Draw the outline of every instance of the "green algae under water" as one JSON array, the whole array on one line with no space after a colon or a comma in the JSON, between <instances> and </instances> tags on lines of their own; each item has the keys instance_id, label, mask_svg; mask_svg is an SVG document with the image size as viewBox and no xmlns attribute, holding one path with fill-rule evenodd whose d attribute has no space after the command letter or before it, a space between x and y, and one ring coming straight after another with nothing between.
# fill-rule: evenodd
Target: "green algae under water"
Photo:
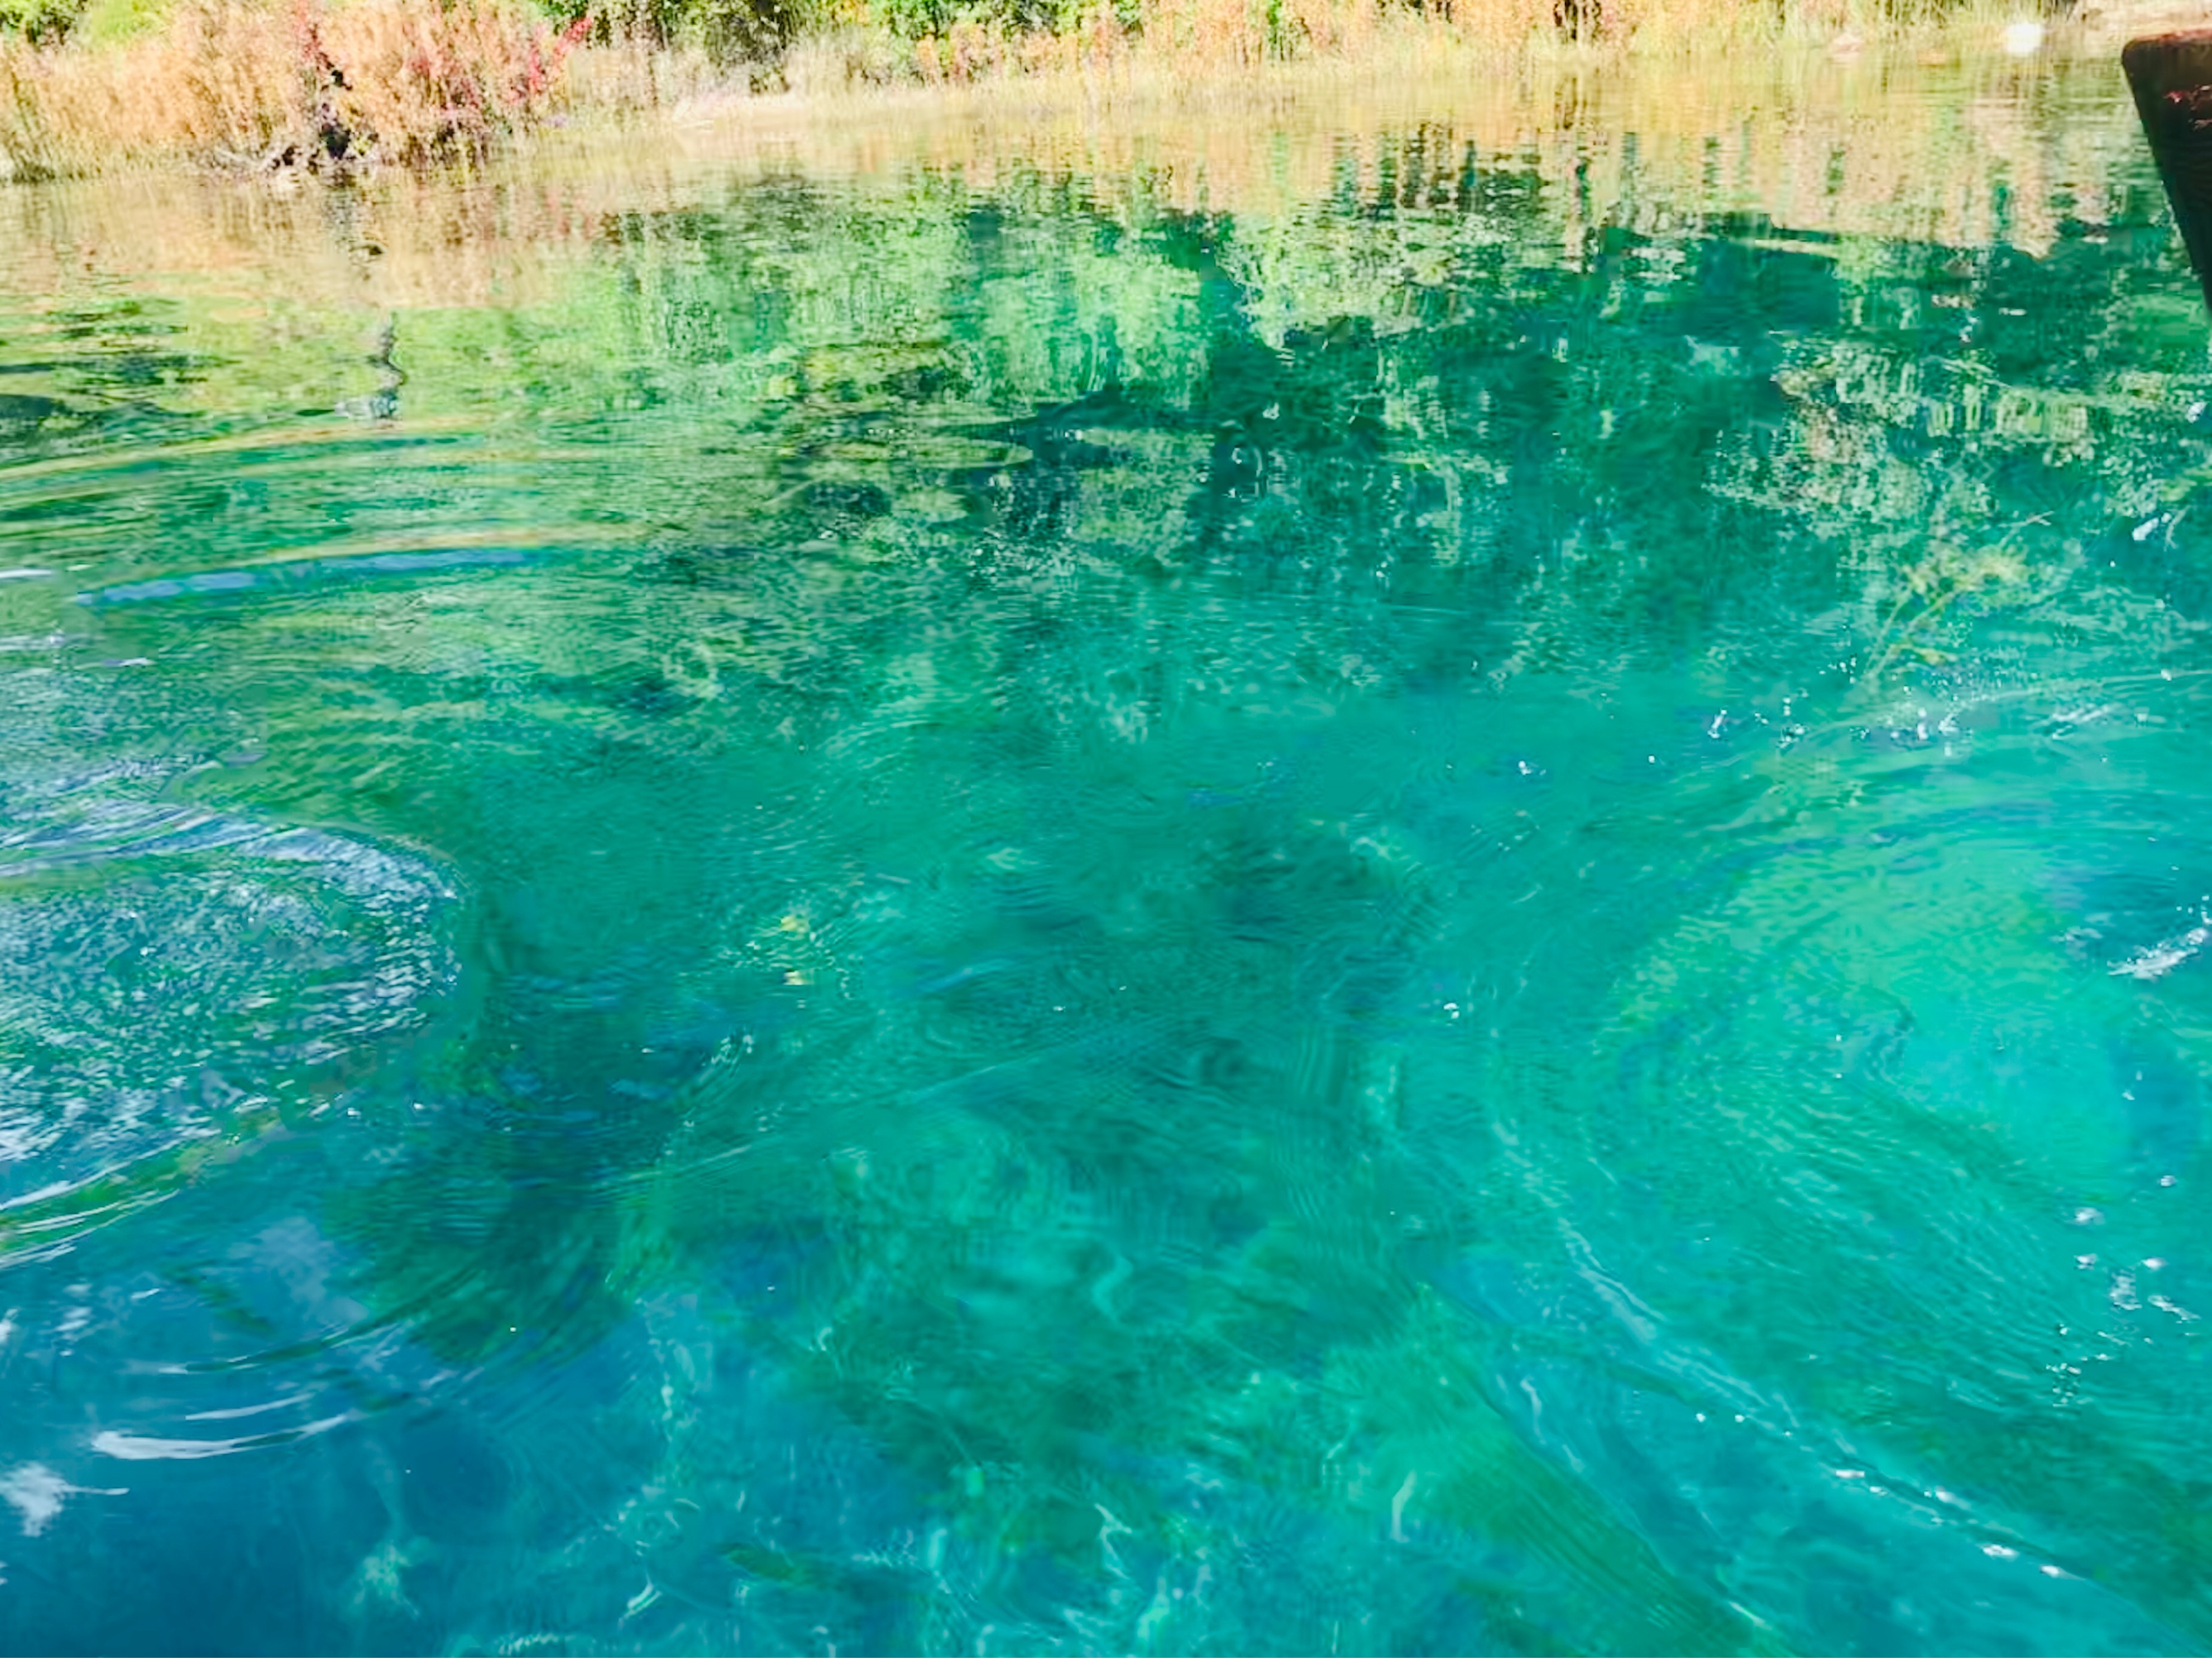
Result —
<instances>
[{"instance_id":1,"label":"green algae under water","mask_svg":"<svg viewBox=\"0 0 2212 1658\"><path fill-rule=\"evenodd\" d=\"M793 151L289 198L225 186L10 192L0 211L0 1648L13 1651L2195 1651L2212 1645L2212 510L2208 329L2114 68L2088 63L1899 88L1940 171L1925 200L1858 184L1863 122L1784 200L1718 130L1685 172L1620 116L1486 146L1430 121L1245 138L1262 182L1193 193L1165 168Z\"/></svg>"}]
</instances>

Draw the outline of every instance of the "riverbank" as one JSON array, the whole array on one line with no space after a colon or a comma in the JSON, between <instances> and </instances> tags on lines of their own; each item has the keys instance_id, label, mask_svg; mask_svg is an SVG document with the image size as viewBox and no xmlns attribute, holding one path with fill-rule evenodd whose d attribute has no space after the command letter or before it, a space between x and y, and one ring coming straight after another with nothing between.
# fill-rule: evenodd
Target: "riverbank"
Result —
<instances>
[{"instance_id":1,"label":"riverbank","mask_svg":"<svg viewBox=\"0 0 2212 1658\"><path fill-rule=\"evenodd\" d=\"M1328 82L1484 82L1583 72L1620 59L1679 59L1683 94L1696 99L1710 69L1754 50L1846 70L1872 63L2017 58L2096 49L2148 26L2212 18L2211 5L2091 7L2045 21L2015 0L1990 0L1875 18L1851 0L1450 0L1387 8L1372 0L1135 0L1066 14L1063 27L1024 28L971 15L946 27L897 30L860 4L817 17L771 50L720 58L669 28L658 41L590 11L565 15L509 0L185 0L149 17L39 43L0 36L0 178L86 175L185 165L231 171L337 174L471 162L562 129L850 118L872 113L1264 101Z\"/></svg>"}]
</instances>

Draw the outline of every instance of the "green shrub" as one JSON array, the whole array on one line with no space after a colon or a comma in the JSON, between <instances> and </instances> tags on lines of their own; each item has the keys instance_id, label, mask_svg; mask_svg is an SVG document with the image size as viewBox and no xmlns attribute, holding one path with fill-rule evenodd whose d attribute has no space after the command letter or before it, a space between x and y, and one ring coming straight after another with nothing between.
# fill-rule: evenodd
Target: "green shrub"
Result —
<instances>
[{"instance_id":1,"label":"green shrub","mask_svg":"<svg viewBox=\"0 0 2212 1658\"><path fill-rule=\"evenodd\" d=\"M567 27L586 16L592 18L601 36L634 34L665 45L698 46L720 62L772 58L807 28L815 18L807 0L539 0L556 22Z\"/></svg>"},{"instance_id":2,"label":"green shrub","mask_svg":"<svg viewBox=\"0 0 2212 1658\"><path fill-rule=\"evenodd\" d=\"M0 0L0 33L20 35L40 44L55 44L68 35L75 27L84 9L83 0Z\"/></svg>"}]
</instances>

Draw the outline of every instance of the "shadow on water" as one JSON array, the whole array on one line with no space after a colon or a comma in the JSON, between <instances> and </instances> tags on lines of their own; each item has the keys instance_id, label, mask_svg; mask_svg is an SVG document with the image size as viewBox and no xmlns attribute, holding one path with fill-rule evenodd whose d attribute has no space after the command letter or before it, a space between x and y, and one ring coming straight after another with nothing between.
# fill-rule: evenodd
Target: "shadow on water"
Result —
<instances>
[{"instance_id":1,"label":"shadow on water","mask_svg":"<svg viewBox=\"0 0 2212 1658\"><path fill-rule=\"evenodd\" d=\"M2128 43L2122 59L2143 130L2194 268L2212 308L2212 30L2148 36Z\"/></svg>"}]
</instances>

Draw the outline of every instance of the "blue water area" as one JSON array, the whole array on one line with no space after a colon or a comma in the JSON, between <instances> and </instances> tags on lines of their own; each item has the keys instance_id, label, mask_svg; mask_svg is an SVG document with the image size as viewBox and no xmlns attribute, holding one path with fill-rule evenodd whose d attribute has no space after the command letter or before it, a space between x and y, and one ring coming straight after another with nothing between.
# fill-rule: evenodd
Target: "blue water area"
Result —
<instances>
[{"instance_id":1,"label":"blue water area","mask_svg":"<svg viewBox=\"0 0 2212 1658\"><path fill-rule=\"evenodd\" d=\"M1137 111L1125 149L997 128L577 159L343 189L10 186L0 207L0 1649L12 1652L2194 1652L2211 1647L2212 984L2212 334L2113 64L2051 59L1859 81L1826 58L1738 122L1622 94L1511 120L1285 107L1260 128Z\"/></svg>"}]
</instances>

